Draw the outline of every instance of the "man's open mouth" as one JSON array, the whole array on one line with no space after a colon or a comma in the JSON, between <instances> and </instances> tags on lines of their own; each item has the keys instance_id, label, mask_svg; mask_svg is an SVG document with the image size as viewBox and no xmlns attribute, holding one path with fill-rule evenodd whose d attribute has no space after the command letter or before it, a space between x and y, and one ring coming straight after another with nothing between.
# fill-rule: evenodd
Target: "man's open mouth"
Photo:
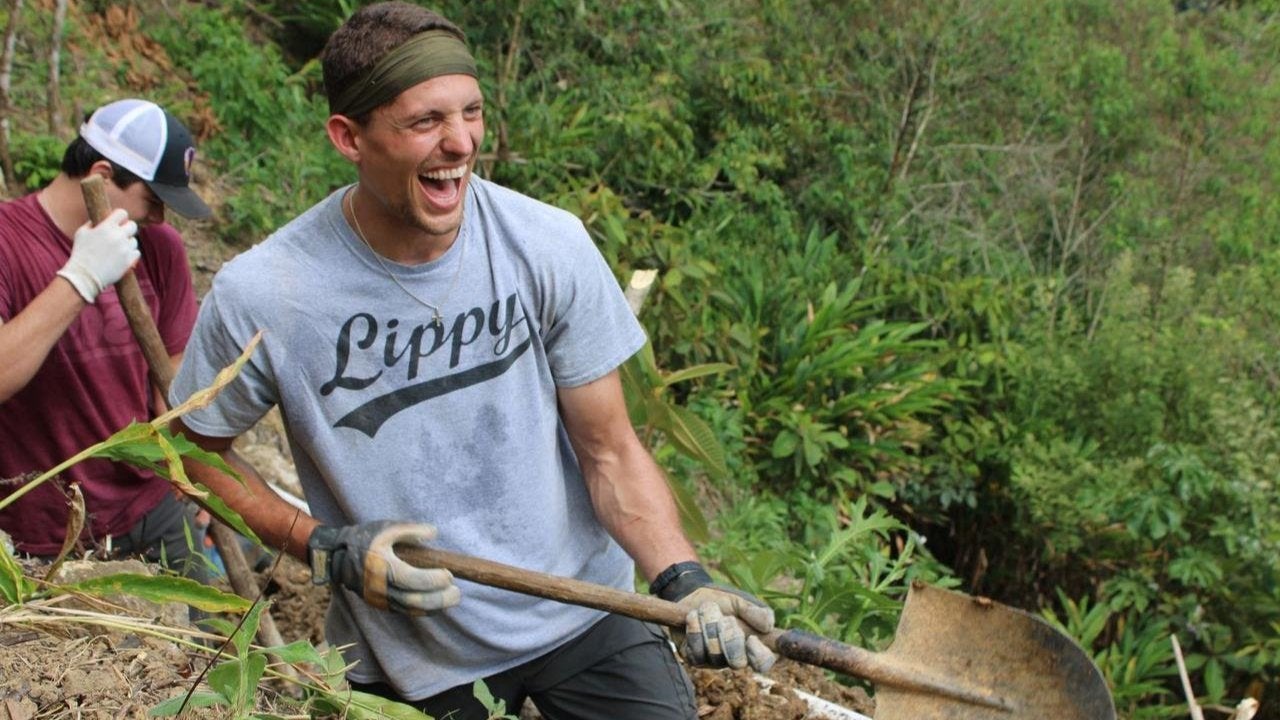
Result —
<instances>
[{"instance_id":1,"label":"man's open mouth","mask_svg":"<svg viewBox=\"0 0 1280 720\"><path fill-rule=\"evenodd\" d=\"M418 176L421 184L429 200L436 204L447 207L455 203L460 192L461 180L467 173L468 167L464 164L457 167L433 170Z\"/></svg>"}]
</instances>

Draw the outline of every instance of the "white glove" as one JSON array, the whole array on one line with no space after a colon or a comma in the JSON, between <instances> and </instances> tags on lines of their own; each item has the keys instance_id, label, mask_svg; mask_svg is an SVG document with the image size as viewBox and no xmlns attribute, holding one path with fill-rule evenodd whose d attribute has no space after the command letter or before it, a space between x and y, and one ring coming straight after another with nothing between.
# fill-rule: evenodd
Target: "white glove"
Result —
<instances>
[{"instance_id":1,"label":"white glove","mask_svg":"<svg viewBox=\"0 0 1280 720\"><path fill-rule=\"evenodd\" d=\"M102 290L118 281L124 274L140 257L136 239L137 223L127 219L127 213L122 209L116 209L95 227L88 222L76 231L70 256L66 264L56 274L67 279L86 302L93 303Z\"/></svg>"}]
</instances>

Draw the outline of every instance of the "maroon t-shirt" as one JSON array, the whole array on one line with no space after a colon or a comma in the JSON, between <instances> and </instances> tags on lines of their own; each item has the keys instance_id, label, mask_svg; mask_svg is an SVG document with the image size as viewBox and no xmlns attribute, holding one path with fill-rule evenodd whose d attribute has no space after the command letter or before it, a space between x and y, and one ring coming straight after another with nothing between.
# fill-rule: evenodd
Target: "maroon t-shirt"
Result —
<instances>
[{"instance_id":1,"label":"maroon t-shirt","mask_svg":"<svg viewBox=\"0 0 1280 720\"><path fill-rule=\"evenodd\" d=\"M85 307L53 348L29 384L0 405L0 479L34 477L135 421L150 420L152 392L144 356L134 339L114 288L107 288L94 303ZM10 321L44 290L69 258L71 243L31 194L0 206L0 320ZM169 224L144 227L139 233L140 260L134 272L169 354L180 352L189 338L197 308L181 237ZM170 491L167 481L148 472L106 460L94 459L77 464L62 474L66 481L80 484L89 516L84 538L91 541L125 533ZM11 535L22 552L51 555L61 549L68 513L66 499L52 483L45 483L0 512L0 528ZM23 483L10 480L0 486L0 496L7 496Z\"/></svg>"}]
</instances>

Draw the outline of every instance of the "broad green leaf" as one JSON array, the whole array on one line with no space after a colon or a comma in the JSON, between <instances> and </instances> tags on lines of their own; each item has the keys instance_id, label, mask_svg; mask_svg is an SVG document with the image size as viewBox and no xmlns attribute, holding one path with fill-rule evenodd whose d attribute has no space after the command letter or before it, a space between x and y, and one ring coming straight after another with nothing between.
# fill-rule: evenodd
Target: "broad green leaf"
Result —
<instances>
[{"instance_id":1,"label":"broad green leaf","mask_svg":"<svg viewBox=\"0 0 1280 720\"><path fill-rule=\"evenodd\" d=\"M668 484L674 497L684 530L690 541L699 544L709 541L711 536L708 522L701 510L694 495L681 484L668 478Z\"/></svg>"},{"instance_id":2,"label":"broad green leaf","mask_svg":"<svg viewBox=\"0 0 1280 720\"><path fill-rule=\"evenodd\" d=\"M799 438L795 433L785 430L780 432L776 435L771 448L772 457L777 458L783 458L792 456L796 451L799 444Z\"/></svg>"},{"instance_id":3,"label":"broad green leaf","mask_svg":"<svg viewBox=\"0 0 1280 720\"><path fill-rule=\"evenodd\" d=\"M1210 658L1206 664L1204 670L1204 677L1206 693L1210 700L1215 702L1221 700L1225 691L1225 681L1222 663L1216 658Z\"/></svg>"},{"instance_id":4,"label":"broad green leaf","mask_svg":"<svg viewBox=\"0 0 1280 720\"><path fill-rule=\"evenodd\" d=\"M719 479L726 477L728 473L723 448L713 431L703 419L690 410L681 406L670 405L666 417L667 422L660 429L664 431L673 444L688 456L700 462L712 477Z\"/></svg>"},{"instance_id":5,"label":"broad green leaf","mask_svg":"<svg viewBox=\"0 0 1280 720\"><path fill-rule=\"evenodd\" d=\"M120 573L90 579L57 587L56 590L63 593L78 592L100 597L118 594L125 594L156 603L175 602L189 605L208 612L243 612L252 605L248 600L187 578L175 576L153 576L125 573Z\"/></svg>"},{"instance_id":6,"label":"broad green leaf","mask_svg":"<svg viewBox=\"0 0 1280 720\"><path fill-rule=\"evenodd\" d=\"M265 670L266 657L254 654L243 659L230 659L220 663L208 672L206 679L210 687L228 699L232 710L238 715L252 708L253 699L256 692L258 681Z\"/></svg>"},{"instance_id":7,"label":"broad green leaf","mask_svg":"<svg viewBox=\"0 0 1280 720\"><path fill-rule=\"evenodd\" d=\"M198 620L198 624L202 627L209 629L210 631L224 636L229 637L235 632L236 627L236 623L231 622L224 618L218 617L209 617Z\"/></svg>"},{"instance_id":8,"label":"broad green leaf","mask_svg":"<svg viewBox=\"0 0 1280 720\"><path fill-rule=\"evenodd\" d=\"M188 700L185 692L161 702L149 710L148 715L152 717L161 717L175 715L184 707L184 700L186 708L197 708L210 707L218 705L230 705L228 699L219 693L204 691L193 692Z\"/></svg>"},{"instance_id":9,"label":"broad green leaf","mask_svg":"<svg viewBox=\"0 0 1280 720\"><path fill-rule=\"evenodd\" d=\"M248 653L252 642L258 631L261 615L268 603L262 602L255 602L246 614L242 623L232 639L237 651L238 656L245 657Z\"/></svg>"},{"instance_id":10,"label":"broad green leaf","mask_svg":"<svg viewBox=\"0 0 1280 720\"><path fill-rule=\"evenodd\" d=\"M182 455L218 470L227 475L243 483L241 476L234 468L225 462L221 455L204 450L182 435L173 436L167 429L163 429L159 432ZM186 481L185 471L183 471L181 480Z\"/></svg>"},{"instance_id":11,"label":"broad green leaf","mask_svg":"<svg viewBox=\"0 0 1280 720\"><path fill-rule=\"evenodd\" d=\"M729 371L735 369L734 365L726 363L707 363L664 374L662 384L668 387L688 380Z\"/></svg>"},{"instance_id":12,"label":"broad green leaf","mask_svg":"<svg viewBox=\"0 0 1280 720\"><path fill-rule=\"evenodd\" d=\"M661 373L657 366L653 348L650 342L646 341L642 348L628 360L640 374L640 379L647 390L651 391L656 388L662 387L663 383Z\"/></svg>"},{"instance_id":13,"label":"broad green leaf","mask_svg":"<svg viewBox=\"0 0 1280 720\"><path fill-rule=\"evenodd\" d=\"M505 702L494 698L486 683L482 680L476 680L473 684L473 694L478 701L492 714L505 715L506 711Z\"/></svg>"},{"instance_id":14,"label":"broad green leaf","mask_svg":"<svg viewBox=\"0 0 1280 720\"><path fill-rule=\"evenodd\" d=\"M251 653L246 660L244 666L244 676L245 682L242 687L245 693L246 706L252 706L257 692L257 687L261 682L264 675L268 661L264 653Z\"/></svg>"},{"instance_id":15,"label":"broad green leaf","mask_svg":"<svg viewBox=\"0 0 1280 720\"><path fill-rule=\"evenodd\" d=\"M157 433L155 440L164 457L166 470L164 476L176 485L186 494L197 499L204 499L208 493L200 491L191 484L187 478L181 456L176 449L163 434Z\"/></svg>"},{"instance_id":16,"label":"broad green leaf","mask_svg":"<svg viewBox=\"0 0 1280 720\"><path fill-rule=\"evenodd\" d=\"M277 656L283 661L289 663L306 663L320 665L325 664L325 659L309 641L300 640L284 645L265 648L264 652Z\"/></svg>"},{"instance_id":17,"label":"broad green leaf","mask_svg":"<svg viewBox=\"0 0 1280 720\"><path fill-rule=\"evenodd\" d=\"M341 685L344 680L346 672L350 666L342 655L340 650L335 647L330 647L325 655L323 663L325 678L330 685L337 686Z\"/></svg>"}]
</instances>

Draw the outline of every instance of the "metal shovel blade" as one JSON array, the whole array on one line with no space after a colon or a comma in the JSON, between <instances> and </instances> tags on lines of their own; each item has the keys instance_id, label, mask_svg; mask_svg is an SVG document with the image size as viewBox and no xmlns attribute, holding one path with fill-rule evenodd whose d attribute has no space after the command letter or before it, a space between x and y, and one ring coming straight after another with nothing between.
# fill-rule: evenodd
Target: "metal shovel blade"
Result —
<instances>
[{"instance_id":1,"label":"metal shovel blade","mask_svg":"<svg viewBox=\"0 0 1280 720\"><path fill-rule=\"evenodd\" d=\"M1034 717L1061 720L1115 720L1112 697L1099 670L1079 645L1037 616L987 600L917 583L910 590L892 645L880 655L891 664L917 669L932 676L961 680L965 686L982 688L1008 703L1004 709L957 702L951 698L886 684L877 686L875 720L1008 720Z\"/></svg>"}]
</instances>

